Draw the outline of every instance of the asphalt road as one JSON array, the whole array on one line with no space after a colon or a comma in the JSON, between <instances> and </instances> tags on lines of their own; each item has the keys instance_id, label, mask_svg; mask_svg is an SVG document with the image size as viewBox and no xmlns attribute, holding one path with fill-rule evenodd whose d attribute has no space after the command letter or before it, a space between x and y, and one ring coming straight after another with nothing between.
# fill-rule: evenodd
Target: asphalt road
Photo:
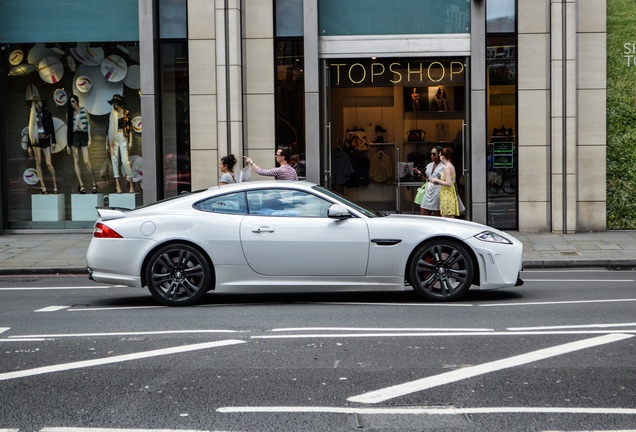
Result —
<instances>
[{"instance_id":1,"label":"asphalt road","mask_svg":"<svg viewBox=\"0 0 636 432\"><path fill-rule=\"evenodd\" d=\"M146 291L94 284L84 276L0 276L0 430L59 432L106 429L134 429L195 431L338 431L361 430L438 431L628 431L636 426L636 271L579 270L524 272L525 285L512 290L470 293L463 301L449 304L423 303L412 292L400 293L233 295L208 295L201 306L185 308L158 307Z\"/></svg>"}]
</instances>

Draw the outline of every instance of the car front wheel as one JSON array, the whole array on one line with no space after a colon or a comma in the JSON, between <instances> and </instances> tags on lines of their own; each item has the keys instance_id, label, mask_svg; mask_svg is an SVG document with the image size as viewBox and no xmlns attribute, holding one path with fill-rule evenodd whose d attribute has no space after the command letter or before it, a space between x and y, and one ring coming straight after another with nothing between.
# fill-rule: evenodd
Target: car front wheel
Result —
<instances>
[{"instance_id":1,"label":"car front wheel","mask_svg":"<svg viewBox=\"0 0 636 432\"><path fill-rule=\"evenodd\" d=\"M209 264L205 257L196 249L188 245L182 244L172 244L163 247L154 253L151 257L146 268L146 281L150 292L155 299L162 304L170 306L185 306L194 304L202 299L211 286L212 272Z\"/></svg>"},{"instance_id":2,"label":"car front wheel","mask_svg":"<svg viewBox=\"0 0 636 432\"><path fill-rule=\"evenodd\" d=\"M474 273L474 265L467 248L458 242L451 240L434 240L419 247L415 253L409 267L409 281L411 285L420 296L427 300L438 301L445 301L456 300L463 296L471 286Z\"/></svg>"}]
</instances>

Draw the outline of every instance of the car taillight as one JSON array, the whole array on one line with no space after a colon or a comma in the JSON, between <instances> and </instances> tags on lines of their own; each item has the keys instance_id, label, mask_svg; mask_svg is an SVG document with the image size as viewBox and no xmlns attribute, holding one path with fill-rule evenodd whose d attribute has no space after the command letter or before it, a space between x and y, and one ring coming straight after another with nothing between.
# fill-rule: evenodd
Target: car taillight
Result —
<instances>
[{"instance_id":1,"label":"car taillight","mask_svg":"<svg viewBox=\"0 0 636 432\"><path fill-rule=\"evenodd\" d=\"M94 228L94 232L93 237L98 238L122 238L122 236L114 230L101 222L97 222Z\"/></svg>"}]
</instances>

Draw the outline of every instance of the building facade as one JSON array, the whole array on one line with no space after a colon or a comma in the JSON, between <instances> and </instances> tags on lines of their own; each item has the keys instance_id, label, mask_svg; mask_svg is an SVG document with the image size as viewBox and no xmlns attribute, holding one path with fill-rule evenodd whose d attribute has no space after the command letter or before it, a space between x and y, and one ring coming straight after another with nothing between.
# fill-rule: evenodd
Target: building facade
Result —
<instances>
[{"instance_id":1,"label":"building facade","mask_svg":"<svg viewBox=\"0 0 636 432\"><path fill-rule=\"evenodd\" d=\"M176 194L219 184L218 159L228 154L253 157L262 167L273 167L276 147L288 147L298 163L298 174L381 211L418 212L411 200L421 181L412 168L425 166L436 146L452 148L458 173L458 190L467 208L465 218L507 230L558 232L601 231L607 229L606 166L597 162L606 158L606 1L591 0L255 0L112 0L108 6L87 0L80 7L73 1L59 0L28 19L44 23L53 16L73 24L68 32L42 24L36 32L24 32L25 14L32 13L34 0L6 0L0 7L0 43L2 55L0 99L2 190L2 225L4 229L90 229L95 205L137 206ZM107 133L115 93L124 96L133 125L128 151L114 163ZM56 127L56 140L49 150L30 144L29 131L40 99L47 101ZM73 113L66 102L74 94L90 116L91 143L87 152L73 145ZM124 190L117 194L117 170ZM92 193L92 169L98 193ZM79 193L81 180L87 193Z\"/></svg>"}]
</instances>

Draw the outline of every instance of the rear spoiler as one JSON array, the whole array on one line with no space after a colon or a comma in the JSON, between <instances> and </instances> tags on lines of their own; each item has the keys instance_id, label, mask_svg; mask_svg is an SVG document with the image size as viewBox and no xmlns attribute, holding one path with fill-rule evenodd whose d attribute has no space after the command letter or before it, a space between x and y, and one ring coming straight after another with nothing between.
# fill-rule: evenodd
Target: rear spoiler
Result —
<instances>
[{"instance_id":1,"label":"rear spoiler","mask_svg":"<svg viewBox=\"0 0 636 432\"><path fill-rule=\"evenodd\" d=\"M127 213L131 211L130 209L117 207L96 207L97 212L100 220L104 221L123 218L127 216Z\"/></svg>"}]
</instances>

